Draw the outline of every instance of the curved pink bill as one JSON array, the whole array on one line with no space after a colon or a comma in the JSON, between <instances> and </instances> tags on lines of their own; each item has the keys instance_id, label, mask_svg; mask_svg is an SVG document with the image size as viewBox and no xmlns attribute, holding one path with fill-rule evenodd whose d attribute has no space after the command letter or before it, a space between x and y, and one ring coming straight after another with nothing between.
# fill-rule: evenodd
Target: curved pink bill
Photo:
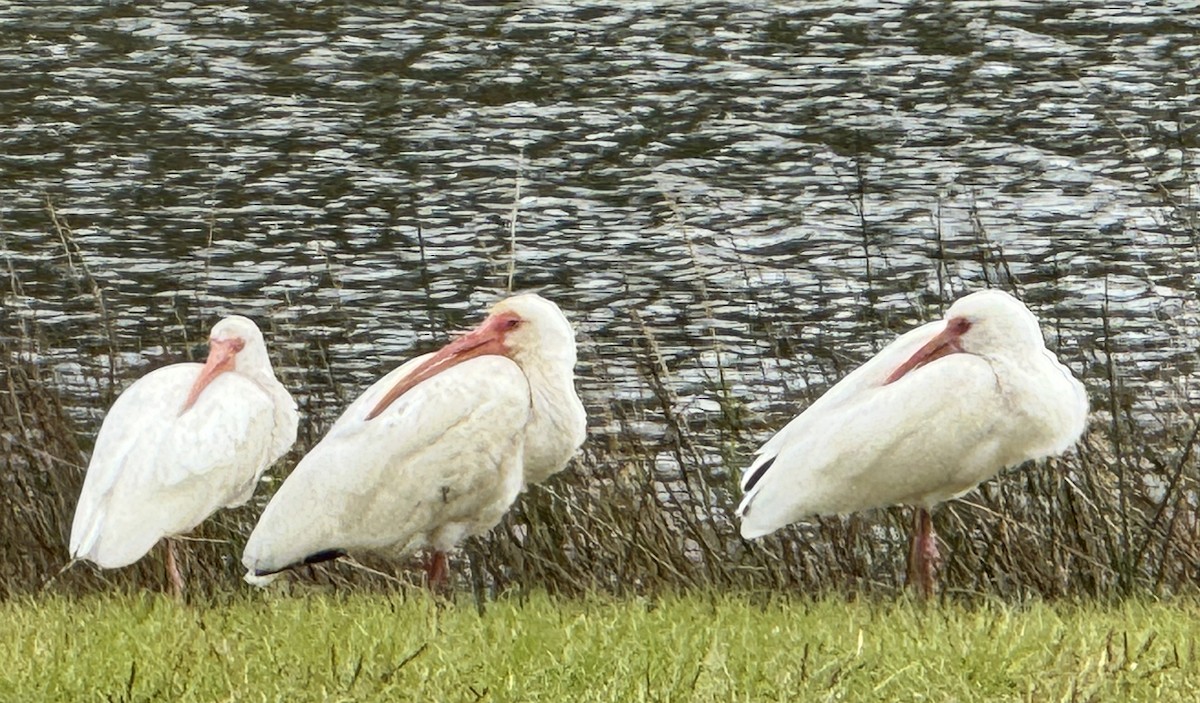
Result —
<instances>
[{"instance_id":1,"label":"curved pink bill","mask_svg":"<svg viewBox=\"0 0 1200 703\"><path fill-rule=\"evenodd\" d=\"M230 339L215 339L210 341L210 349L205 363L192 386L187 399L180 411L180 416L192 407L203 391L210 383L222 373L233 370L235 366L235 356L244 348L244 340L237 338Z\"/></svg>"},{"instance_id":2,"label":"curved pink bill","mask_svg":"<svg viewBox=\"0 0 1200 703\"><path fill-rule=\"evenodd\" d=\"M365 418L369 421L380 414L405 393L425 380L432 377L469 359L485 355L507 355L507 350L504 341L510 323L517 318L511 314L491 315L472 331L444 347L403 378L384 395Z\"/></svg>"},{"instance_id":3,"label":"curved pink bill","mask_svg":"<svg viewBox=\"0 0 1200 703\"><path fill-rule=\"evenodd\" d=\"M901 378L908 373L947 355L963 352L960 342L960 338L970 327L970 323L965 319L956 317L948 321L944 330L936 335L889 375L883 385L888 385Z\"/></svg>"}]
</instances>

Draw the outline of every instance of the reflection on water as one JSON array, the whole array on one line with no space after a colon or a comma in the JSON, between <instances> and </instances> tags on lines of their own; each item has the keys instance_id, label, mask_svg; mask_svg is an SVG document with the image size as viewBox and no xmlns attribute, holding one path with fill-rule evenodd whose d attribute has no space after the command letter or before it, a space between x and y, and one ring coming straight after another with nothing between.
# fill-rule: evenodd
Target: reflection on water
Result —
<instances>
[{"instance_id":1,"label":"reflection on water","mask_svg":"<svg viewBox=\"0 0 1200 703\"><path fill-rule=\"evenodd\" d=\"M473 322L505 288L516 229L514 287L541 290L567 310L581 330L581 379L596 437L633 429L653 448L672 431L647 381L660 360L675 411L716 466L729 425L746 422L749 444L898 332L938 313L947 300L987 284L1015 288L1041 317L1052 343L1098 395L1105 390L1106 348L1145 414L1194 406L1198 316L1197 133L1200 4L1007 3L805 2L783 3L540 3L499 8L452 4L352 7L315 2L216 9L192 3L6 4L0 11L0 228L13 285L6 291L4 335L35 319L45 364L54 366L85 427L94 428L106 402L110 326L122 380L186 348L194 354L215 317L235 310L263 321L289 384L322 423L381 372Z\"/></svg>"}]
</instances>

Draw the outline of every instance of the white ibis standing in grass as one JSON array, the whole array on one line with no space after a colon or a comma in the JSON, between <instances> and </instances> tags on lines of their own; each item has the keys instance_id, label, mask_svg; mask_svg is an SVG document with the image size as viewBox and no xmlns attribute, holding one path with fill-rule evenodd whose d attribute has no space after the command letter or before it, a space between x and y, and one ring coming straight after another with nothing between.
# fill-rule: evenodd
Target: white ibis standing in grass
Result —
<instances>
[{"instance_id":1,"label":"white ibis standing in grass","mask_svg":"<svg viewBox=\"0 0 1200 703\"><path fill-rule=\"evenodd\" d=\"M915 520L908 574L923 596L931 596L940 559L929 511L935 504L960 496L1006 467L1064 452L1083 434L1088 408L1085 388L1045 345L1036 318L1020 301L1002 291L985 290L962 297L950 307L944 320L929 323L904 334L829 390L760 448L742 478L743 499L737 511L745 539L761 537L808 516L846 513L898 504L915 506Z\"/></svg>"},{"instance_id":2,"label":"white ibis standing in grass","mask_svg":"<svg viewBox=\"0 0 1200 703\"><path fill-rule=\"evenodd\" d=\"M209 353L205 363L179 363L155 370L135 382L118 397L102 423L89 464L73 522L69 546L72 559L87 559L106 569L127 566L144 556L159 540L189 532L219 508L241 505L251 497L263 472L289 450L295 440L299 418L293 398L275 377L261 332L250 319L232 315L218 322L211 331ZM173 540L167 539L167 570L175 596L182 596L183 582L178 569Z\"/></svg>"},{"instance_id":3,"label":"white ibis standing in grass","mask_svg":"<svg viewBox=\"0 0 1200 703\"><path fill-rule=\"evenodd\" d=\"M572 326L556 305L540 296L525 293L499 302L477 328L438 351L409 361L377 382L352 403L324 437L299 463L270 501L250 537L243 556L248 581L260 586L281 570L364 550L401 555L424 547L432 550L428 573L430 587L440 586L447 577L446 552L466 537L486 532L499 522L527 482L544 478L564 467L584 439L586 416L574 387L575 343Z\"/></svg>"}]
</instances>

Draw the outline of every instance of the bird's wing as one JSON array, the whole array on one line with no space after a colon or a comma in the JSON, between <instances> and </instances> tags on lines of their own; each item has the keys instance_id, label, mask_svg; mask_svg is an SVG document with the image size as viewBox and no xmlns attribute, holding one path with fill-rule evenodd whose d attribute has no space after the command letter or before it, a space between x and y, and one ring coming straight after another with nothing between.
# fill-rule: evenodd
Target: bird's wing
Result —
<instances>
[{"instance_id":1,"label":"bird's wing","mask_svg":"<svg viewBox=\"0 0 1200 703\"><path fill-rule=\"evenodd\" d=\"M780 451L786 446L813 434L815 424L833 408L852 401L865 391L882 386L892 372L941 331L945 322L935 321L921 326L899 337L832 387L808 408L772 437L755 452L755 458L743 472L741 484L743 492L749 492L772 465Z\"/></svg>"},{"instance_id":2,"label":"bird's wing","mask_svg":"<svg viewBox=\"0 0 1200 703\"><path fill-rule=\"evenodd\" d=\"M429 353L411 359L393 370L374 383L348 406L330 429L328 435L343 427L364 421L366 417L384 395L403 378L408 375L427 359L435 354Z\"/></svg>"},{"instance_id":3,"label":"bird's wing","mask_svg":"<svg viewBox=\"0 0 1200 703\"><path fill-rule=\"evenodd\" d=\"M1021 420L1007 409L991 364L979 356L955 353L912 371L890 385L881 385L892 367L879 365L858 377L866 380L851 394L845 394L835 403L816 403L770 442L770 461L756 477L739 507L743 537L762 536L806 516L849 512L901 503L928 504L962 494L1004 467L1025 459L1014 429Z\"/></svg>"},{"instance_id":4,"label":"bird's wing","mask_svg":"<svg viewBox=\"0 0 1200 703\"><path fill-rule=\"evenodd\" d=\"M143 556L162 536L189 531L216 509L244 500L259 475L274 458L274 409L270 397L253 382L235 373L222 373L207 387L191 408L181 415L180 410L202 365L178 364L153 371L123 391L108 413L98 434L74 518L70 542L71 557L87 558L109 569L128 564Z\"/></svg>"},{"instance_id":5,"label":"bird's wing","mask_svg":"<svg viewBox=\"0 0 1200 703\"><path fill-rule=\"evenodd\" d=\"M445 370L413 387L373 420L364 420L378 399L418 360L410 362L375 384L354 403L288 477L268 505L248 541L242 561L253 574L275 572L325 554L355 550L405 550L427 545L445 549L463 536L491 528L521 491L523 434L530 417L530 389L522 370L511 361L500 356L482 356Z\"/></svg>"}]
</instances>

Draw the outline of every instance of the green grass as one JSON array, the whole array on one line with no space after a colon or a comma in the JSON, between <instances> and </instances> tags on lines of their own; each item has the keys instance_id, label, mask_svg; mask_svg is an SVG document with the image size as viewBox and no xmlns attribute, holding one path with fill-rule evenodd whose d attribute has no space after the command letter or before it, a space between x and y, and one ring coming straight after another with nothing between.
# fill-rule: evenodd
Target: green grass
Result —
<instances>
[{"instance_id":1,"label":"green grass","mask_svg":"<svg viewBox=\"0 0 1200 703\"><path fill-rule=\"evenodd\" d=\"M482 617L466 599L447 605L424 595L281 596L238 597L228 602L184 606L158 595L26 599L0 604L0 700L341 701L392 700L437 701L761 701L1200 700L1200 668L1195 647L1200 628L1200 601L1186 599L1165 602L1131 601L1109 606L1042 603L922 606L905 601L870 604L776 598L756 605L734 595L679 595L652 600L558 599L539 594L491 603Z\"/></svg>"}]
</instances>

